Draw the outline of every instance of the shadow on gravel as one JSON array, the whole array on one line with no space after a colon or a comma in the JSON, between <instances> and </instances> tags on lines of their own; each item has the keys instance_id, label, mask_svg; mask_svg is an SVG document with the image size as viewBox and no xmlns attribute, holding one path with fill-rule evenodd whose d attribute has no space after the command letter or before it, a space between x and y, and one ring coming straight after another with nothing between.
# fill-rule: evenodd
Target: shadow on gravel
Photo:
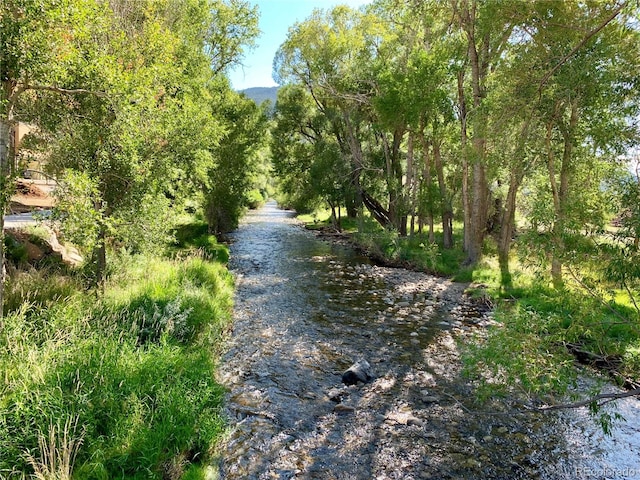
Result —
<instances>
[{"instance_id":1,"label":"shadow on gravel","mask_svg":"<svg viewBox=\"0 0 640 480\"><path fill-rule=\"evenodd\" d=\"M487 405L479 415L466 380L461 379L456 336L484 324L478 318L466 325L462 297L464 286L420 273L374 266L348 249L323 243L296 225L289 215L270 206L251 215L233 237L231 265L238 282L233 335L219 372L221 382L229 388L227 407L232 429L222 449L222 477L229 479L486 479L556 479L567 478L567 445L554 417L515 416L501 412L501 405ZM369 361L376 378L369 383L346 386L341 383L341 373L360 358Z\"/></svg>"}]
</instances>

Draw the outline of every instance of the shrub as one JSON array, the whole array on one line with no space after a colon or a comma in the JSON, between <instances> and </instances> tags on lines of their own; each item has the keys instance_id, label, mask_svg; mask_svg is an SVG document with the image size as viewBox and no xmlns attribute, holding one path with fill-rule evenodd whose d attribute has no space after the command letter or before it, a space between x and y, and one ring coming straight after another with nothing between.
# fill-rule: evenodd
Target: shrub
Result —
<instances>
[{"instance_id":1,"label":"shrub","mask_svg":"<svg viewBox=\"0 0 640 480\"><path fill-rule=\"evenodd\" d=\"M249 191L246 195L245 201L247 206L251 209L256 209L264 204L265 199L262 193L258 189L254 189Z\"/></svg>"}]
</instances>

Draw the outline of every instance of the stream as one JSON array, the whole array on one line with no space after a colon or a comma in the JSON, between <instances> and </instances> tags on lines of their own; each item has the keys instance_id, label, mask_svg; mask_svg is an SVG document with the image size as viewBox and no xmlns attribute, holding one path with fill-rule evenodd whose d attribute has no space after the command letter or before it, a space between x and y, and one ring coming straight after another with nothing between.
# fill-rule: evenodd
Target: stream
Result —
<instances>
[{"instance_id":1,"label":"stream","mask_svg":"<svg viewBox=\"0 0 640 480\"><path fill-rule=\"evenodd\" d=\"M272 202L261 209L249 213L231 239L231 267L237 282L233 331L219 369L219 381L228 388L227 411L231 430L221 448L220 477L227 479L465 479L640 479L640 402L632 398L617 404L627 422L617 424L612 436L605 438L584 409L557 414L515 414L504 411L503 403L476 404L468 380L462 378L457 339L493 324L491 312L481 312L464 295L465 285L421 273L376 266L347 247L322 241L299 225L291 212L282 211ZM346 387L342 382L341 374L360 359L369 362L374 380Z\"/></svg>"}]
</instances>

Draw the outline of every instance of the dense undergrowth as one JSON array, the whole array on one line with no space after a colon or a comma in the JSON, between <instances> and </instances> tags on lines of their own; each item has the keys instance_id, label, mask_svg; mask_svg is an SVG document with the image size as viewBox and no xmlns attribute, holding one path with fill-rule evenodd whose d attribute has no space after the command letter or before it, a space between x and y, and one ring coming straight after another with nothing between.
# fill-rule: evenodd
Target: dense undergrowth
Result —
<instances>
[{"instance_id":1,"label":"dense undergrowth","mask_svg":"<svg viewBox=\"0 0 640 480\"><path fill-rule=\"evenodd\" d=\"M639 292L619 288L605 277L602 256L585 249L585 259L575 266L562 289L554 289L545 275L513 255L513 287L506 289L501 283L495 247L491 238L486 241L483 261L472 268L463 266L462 238L455 236L455 248L448 250L441 249L441 232L435 231L435 242L430 242L428 234L416 234L402 238L394 232L383 231L372 219L361 220L360 229L354 220L342 219L343 231L356 246L377 260L448 277L455 281L470 282L469 294L492 302L495 307L495 318L500 326L479 333L475 341L465 344L465 373L476 383L479 399L500 396L509 391L519 391L528 397L551 401L565 394L581 394L593 395L597 392L576 392L577 364L585 364L594 367L608 379L628 388L640 387L640 313L632 301L640 297ZM312 230L326 228L330 224L324 216L300 216ZM528 245L516 243L514 251L527 254ZM453 231L461 232L459 226Z\"/></svg>"},{"instance_id":2,"label":"dense undergrowth","mask_svg":"<svg viewBox=\"0 0 640 480\"><path fill-rule=\"evenodd\" d=\"M121 255L115 263L102 295L84 289L81 274L54 268L16 272L8 285L8 313L3 322L0 337L0 368L3 378L0 400L0 477L8 479L26 478L33 474L45 479L79 479L204 478L205 466L226 426L220 412L224 390L213 379L218 350L229 323L232 303L232 280L224 264L210 259L228 258L227 250L197 224L180 228L170 257Z\"/></svg>"}]
</instances>

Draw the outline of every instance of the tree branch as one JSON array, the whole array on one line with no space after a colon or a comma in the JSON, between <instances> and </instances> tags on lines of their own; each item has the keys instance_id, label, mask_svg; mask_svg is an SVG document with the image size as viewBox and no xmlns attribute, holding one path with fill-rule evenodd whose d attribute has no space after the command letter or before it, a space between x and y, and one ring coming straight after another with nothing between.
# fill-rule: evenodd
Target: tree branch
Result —
<instances>
[{"instance_id":1,"label":"tree branch","mask_svg":"<svg viewBox=\"0 0 640 480\"><path fill-rule=\"evenodd\" d=\"M620 399L636 396L640 396L640 387L629 391L614 393L605 393L597 395L589 399L563 404L550 405L539 407L534 407L524 406L524 410L521 409L504 412L496 412L478 411L469 409L456 397L446 392L440 392L445 396L451 399L463 409L468 415L495 416L509 416L529 414L569 409L573 409L591 405L595 401L599 407Z\"/></svg>"},{"instance_id":2,"label":"tree branch","mask_svg":"<svg viewBox=\"0 0 640 480\"><path fill-rule=\"evenodd\" d=\"M567 269L571 275L578 285L587 291L589 295L596 300L602 305L608 309L613 315L621 320L625 325L629 325L634 324L632 320L624 316L619 312L612 307L609 302L607 302L580 279L571 267L572 266L566 266Z\"/></svg>"},{"instance_id":3,"label":"tree branch","mask_svg":"<svg viewBox=\"0 0 640 480\"><path fill-rule=\"evenodd\" d=\"M56 93L68 95L85 94L90 94L99 97L105 97L108 95L107 92L100 91L96 91L85 89L77 88L79 89L68 89L59 87L51 86L39 85L25 84L21 84L20 87L22 91L27 90L31 90L48 91Z\"/></svg>"},{"instance_id":4,"label":"tree branch","mask_svg":"<svg viewBox=\"0 0 640 480\"><path fill-rule=\"evenodd\" d=\"M530 408L530 410L543 412L548 411L577 408L590 405L595 403L601 406L612 401L633 396L640 396L640 387L626 392L612 393L606 393L600 394L588 399L565 404L559 404L540 407L536 407Z\"/></svg>"},{"instance_id":5,"label":"tree branch","mask_svg":"<svg viewBox=\"0 0 640 480\"><path fill-rule=\"evenodd\" d=\"M550 70L543 76L539 83L538 92L540 95L544 86L555 72L563 65L592 38L596 35L612 21L621 11L626 5L625 1L614 10L612 14L608 17L597 27L593 30L587 33L583 39L568 53Z\"/></svg>"}]
</instances>

